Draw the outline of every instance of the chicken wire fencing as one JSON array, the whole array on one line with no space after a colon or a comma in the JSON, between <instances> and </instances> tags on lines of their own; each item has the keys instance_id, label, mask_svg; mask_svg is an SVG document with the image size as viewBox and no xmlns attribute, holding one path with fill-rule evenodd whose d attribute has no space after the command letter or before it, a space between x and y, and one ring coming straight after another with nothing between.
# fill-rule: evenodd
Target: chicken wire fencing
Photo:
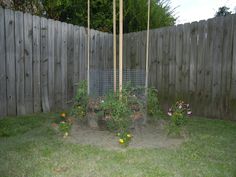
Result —
<instances>
[{"instance_id":1,"label":"chicken wire fencing","mask_svg":"<svg viewBox=\"0 0 236 177\"><path fill-rule=\"evenodd\" d=\"M91 69L90 72L90 95L94 97L103 96L110 92L114 90L113 75L114 77L113 69L107 69L103 70L99 69ZM139 87L144 88L145 84L145 70L135 69L124 69L123 72L123 85L125 85L129 83L132 87ZM117 89L118 91L119 81L119 73L118 70L116 75L117 81Z\"/></svg>"}]
</instances>

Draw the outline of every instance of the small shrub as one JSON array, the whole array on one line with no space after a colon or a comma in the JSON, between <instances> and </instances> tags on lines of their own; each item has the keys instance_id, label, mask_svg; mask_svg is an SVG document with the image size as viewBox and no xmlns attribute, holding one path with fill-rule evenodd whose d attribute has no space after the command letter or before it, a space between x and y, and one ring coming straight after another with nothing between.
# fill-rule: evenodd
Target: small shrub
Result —
<instances>
[{"instance_id":1,"label":"small shrub","mask_svg":"<svg viewBox=\"0 0 236 177\"><path fill-rule=\"evenodd\" d=\"M74 104L72 109L71 111L71 115L72 115L80 119L81 120L83 120L85 117L87 112L88 102L89 98L87 92L87 82L85 81L83 81L79 83L79 87L78 87L76 95L74 100Z\"/></svg>"},{"instance_id":2,"label":"small shrub","mask_svg":"<svg viewBox=\"0 0 236 177\"><path fill-rule=\"evenodd\" d=\"M182 101L177 101L176 104L169 109L168 114L170 116L171 120L169 127L169 134L173 134L180 135L182 128L187 122L187 116L192 114L189 104L187 104Z\"/></svg>"},{"instance_id":3,"label":"small shrub","mask_svg":"<svg viewBox=\"0 0 236 177\"><path fill-rule=\"evenodd\" d=\"M151 121L155 121L162 117L162 113L159 102L158 97L158 93L157 89L153 88L149 88L148 90L147 101L147 112L148 116L150 116Z\"/></svg>"},{"instance_id":4,"label":"small shrub","mask_svg":"<svg viewBox=\"0 0 236 177\"><path fill-rule=\"evenodd\" d=\"M119 96L114 94L108 94L105 99L101 104L101 109L104 111L105 115L105 119L107 123L107 126L110 131L124 131L128 130L131 124L131 117L130 119L131 112L128 106L128 104L127 99L125 94L122 95L122 98L119 98Z\"/></svg>"}]
</instances>

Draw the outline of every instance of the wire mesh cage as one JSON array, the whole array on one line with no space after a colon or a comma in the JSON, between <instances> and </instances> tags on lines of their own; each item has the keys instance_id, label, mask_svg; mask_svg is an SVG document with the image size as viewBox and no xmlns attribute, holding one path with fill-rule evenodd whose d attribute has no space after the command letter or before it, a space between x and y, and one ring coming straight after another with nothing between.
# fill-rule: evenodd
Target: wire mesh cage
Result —
<instances>
[{"instance_id":1,"label":"wire mesh cage","mask_svg":"<svg viewBox=\"0 0 236 177\"><path fill-rule=\"evenodd\" d=\"M107 69L103 70L99 69L94 69L90 70L90 92L91 96L97 97L99 96L103 96L110 92L114 90L114 86L113 79L114 74L113 69ZM145 70L137 69L124 69L123 72L123 84L125 85L129 83L131 87L135 87L144 88L145 84ZM117 91L119 86L118 81L118 71L116 75L117 79Z\"/></svg>"}]
</instances>

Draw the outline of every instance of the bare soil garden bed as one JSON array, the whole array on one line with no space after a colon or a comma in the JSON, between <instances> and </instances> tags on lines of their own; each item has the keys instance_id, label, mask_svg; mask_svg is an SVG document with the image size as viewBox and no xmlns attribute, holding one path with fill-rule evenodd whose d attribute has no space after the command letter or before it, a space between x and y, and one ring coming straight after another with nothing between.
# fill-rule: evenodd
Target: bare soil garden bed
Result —
<instances>
[{"instance_id":1,"label":"bare soil garden bed","mask_svg":"<svg viewBox=\"0 0 236 177\"><path fill-rule=\"evenodd\" d=\"M132 140L129 145L128 148L137 148L135 149L144 148L173 148L178 146L188 139L185 137L169 137L163 127L161 126L147 124L140 130L133 130L132 133ZM74 124L72 128L71 133L67 140L68 141L78 144L95 146L107 149L116 150L120 150L124 148L119 144L118 140L119 138L113 133L106 130L97 129L93 129L86 126L82 126L77 124Z\"/></svg>"}]
</instances>

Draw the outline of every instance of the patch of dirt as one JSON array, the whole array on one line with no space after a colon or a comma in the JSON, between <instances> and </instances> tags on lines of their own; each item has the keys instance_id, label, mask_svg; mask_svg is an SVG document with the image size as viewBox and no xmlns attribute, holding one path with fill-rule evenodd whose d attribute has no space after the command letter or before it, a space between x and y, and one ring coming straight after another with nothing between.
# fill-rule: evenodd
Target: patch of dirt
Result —
<instances>
[{"instance_id":1,"label":"patch of dirt","mask_svg":"<svg viewBox=\"0 0 236 177\"><path fill-rule=\"evenodd\" d=\"M128 147L129 148L133 148L137 149L144 148L173 148L178 146L184 142L188 138L180 137L168 137L164 129L160 127L148 124L147 124L140 130L133 130L132 135L134 136L133 137ZM73 125L72 129L71 134L67 139L67 141L74 143L85 145L89 145L96 146L106 149L119 150L124 149L120 146L118 142L118 138L115 134L105 130L92 129L87 127L81 126L77 124L78 125Z\"/></svg>"}]
</instances>

